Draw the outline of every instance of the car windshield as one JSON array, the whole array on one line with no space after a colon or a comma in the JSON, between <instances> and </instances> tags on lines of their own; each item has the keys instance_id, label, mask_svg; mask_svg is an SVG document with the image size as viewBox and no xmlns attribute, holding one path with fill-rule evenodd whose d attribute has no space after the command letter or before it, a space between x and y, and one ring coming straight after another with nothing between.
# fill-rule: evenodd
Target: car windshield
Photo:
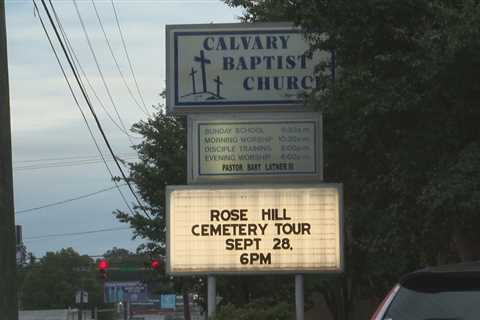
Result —
<instances>
[{"instance_id":1,"label":"car windshield","mask_svg":"<svg viewBox=\"0 0 480 320\"><path fill-rule=\"evenodd\" d=\"M478 276L472 277L464 275L447 276L443 275L427 276L415 277L403 284L388 309L382 320L476 320L480 319L480 280Z\"/></svg>"}]
</instances>

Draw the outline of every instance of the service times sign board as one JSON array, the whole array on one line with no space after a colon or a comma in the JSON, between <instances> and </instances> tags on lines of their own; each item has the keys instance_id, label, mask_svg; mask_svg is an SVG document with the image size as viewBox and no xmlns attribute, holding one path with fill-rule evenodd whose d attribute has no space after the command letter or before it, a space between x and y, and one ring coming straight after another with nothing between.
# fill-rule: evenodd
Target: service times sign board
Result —
<instances>
[{"instance_id":1,"label":"service times sign board","mask_svg":"<svg viewBox=\"0 0 480 320\"><path fill-rule=\"evenodd\" d=\"M296 105L297 109L301 107L303 94L321 86L321 77L315 73L315 66L332 58L328 52L309 54L309 45L300 29L294 27L290 24L240 23L238 24L169 25L166 29L167 45L167 104L170 112L183 113L188 112L209 111L213 109L258 110L259 106L269 109Z\"/></svg>"},{"instance_id":2,"label":"service times sign board","mask_svg":"<svg viewBox=\"0 0 480 320\"><path fill-rule=\"evenodd\" d=\"M167 273L174 275L245 273L294 273L317 272L328 273L341 272L343 268L342 186L338 184L294 184L296 185L178 186L167 186Z\"/></svg>"},{"instance_id":3,"label":"service times sign board","mask_svg":"<svg viewBox=\"0 0 480 320\"><path fill-rule=\"evenodd\" d=\"M262 113L216 114L197 114L188 116L188 149L193 151L189 153L188 164L188 178L189 183L221 182L267 180L282 180L299 181L312 180L321 181L323 164L322 157L322 119L320 113L308 112L298 112L294 113Z\"/></svg>"}]
</instances>

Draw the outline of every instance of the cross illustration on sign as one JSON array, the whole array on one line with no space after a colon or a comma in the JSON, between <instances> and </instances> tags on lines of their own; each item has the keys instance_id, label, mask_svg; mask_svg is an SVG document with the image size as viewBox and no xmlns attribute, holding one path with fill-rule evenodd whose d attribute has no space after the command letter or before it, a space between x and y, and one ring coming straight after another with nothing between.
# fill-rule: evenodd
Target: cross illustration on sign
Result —
<instances>
[{"instance_id":1,"label":"cross illustration on sign","mask_svg":"<svg viewBox=\"0 0 480 320\"><path fill-rule=\"evenodd\" d=\"M195 56L194 59L195 62L199 62L201 66L202 77L203 91L203 92L207 92L206 77L206 72L205 65L211 63L211 60L205 58L204 50L202 50L200 51L200 55L199 57Z\"/></svg>"},{"instance_id":2,"label":"cross illustration on sign","mask_svg":"<svg viewBox=\"0 0 480 320\"><path fill-rule=\"evenodd\" d=\"M219 76L217 76L213 81L217 84L217 88L216 93L217 97L220 97L220 86L223 85L223 82L221 81Z\"/></svg>"},{"instance_id":3,"label":"cross illustration on sign","mask_svg":"<svg viewBox=\"0 0 480 320\"><path fill-rule=\"evenodd\" d=\"M192 66L188 74L191 80L192 91L188 92L181 97L190 97L197 101L217 100L226 99L220 95L220 90L223 83L219 75L212 79L207 75L207 66L213 62L207 58L204 50L200 50L199 54L193 56L193 64L199 64L202 85L201 89L197 88L197 79L198 68ZM215 82L216 93L213 89L208 90L208 84L207 80Z\"/></svg>"},{"instance_id":4,"label":"cross illustration on sign","mask_svg":"<svg viewBox=\"0 0 480 320\"><path fill-rule=\"evenodd\" d=\"M196 94L196 88L195 79L195 75L197 72L192 66L191 71L189 74L191 76L192 80L193 95L194 94Z\"/></svg>"}]
</instances>

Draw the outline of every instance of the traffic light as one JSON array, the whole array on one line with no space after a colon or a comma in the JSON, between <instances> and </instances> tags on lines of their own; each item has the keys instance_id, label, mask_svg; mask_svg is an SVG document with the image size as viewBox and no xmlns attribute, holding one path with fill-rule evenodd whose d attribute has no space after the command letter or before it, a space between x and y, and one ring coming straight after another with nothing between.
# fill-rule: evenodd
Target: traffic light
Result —
<instances>
[{"instance_id":1,"label":"traffic light","mask_svg":"<svg viewBox=\"0 0 480 320\"><path fill-rule=\"evenodd\" d=\"M155 259L151 259L150 264L150 268L153 270L158 271L160 269L160 265L158 260Z\"/></svg>"},{"instance_id":2,"label":"traffic light","mask_svg":"<svg viewBox=\"0 0 480 320\"><path fill-rule=\"evenodd\" d=\"M98 261L97 267L99 271L100 275L100 279L102 280L106 280L107 278L107 273L106 273L109 266L108 261L104 259L102 259Z\"/></svg>"},{"instance_id":3,"label":"traffic light","mask_svg":"<svg viewBox=\"0 0 480 320\"><path fill-rule=\"evenodd\" d=\"M144 268L148 270L148 269L152 271L160 271L160 261L157 259L150 258L149 260L145 261L144 262Z\"/></svg>"}]
</instances>

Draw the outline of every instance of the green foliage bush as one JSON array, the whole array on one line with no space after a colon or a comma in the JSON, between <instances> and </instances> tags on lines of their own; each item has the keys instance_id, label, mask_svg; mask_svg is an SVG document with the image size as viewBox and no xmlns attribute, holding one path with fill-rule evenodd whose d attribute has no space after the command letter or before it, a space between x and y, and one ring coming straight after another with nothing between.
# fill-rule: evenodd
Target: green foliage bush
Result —
<instances>
[{"instance_id":1,"label":"green foliage bush","mask_svg":"<svg viewBox=\"0 0 480 320\"><path fill-rule=\"evenodd\" d=\"M273 305L269 305L256 302L257 303L252 303L239 307L229 304L222 307L218 311L216 315L212 320L289 320L293 318L292 311L293 307L285 303L280 303Z\"/></svg>"}]
</instances>

